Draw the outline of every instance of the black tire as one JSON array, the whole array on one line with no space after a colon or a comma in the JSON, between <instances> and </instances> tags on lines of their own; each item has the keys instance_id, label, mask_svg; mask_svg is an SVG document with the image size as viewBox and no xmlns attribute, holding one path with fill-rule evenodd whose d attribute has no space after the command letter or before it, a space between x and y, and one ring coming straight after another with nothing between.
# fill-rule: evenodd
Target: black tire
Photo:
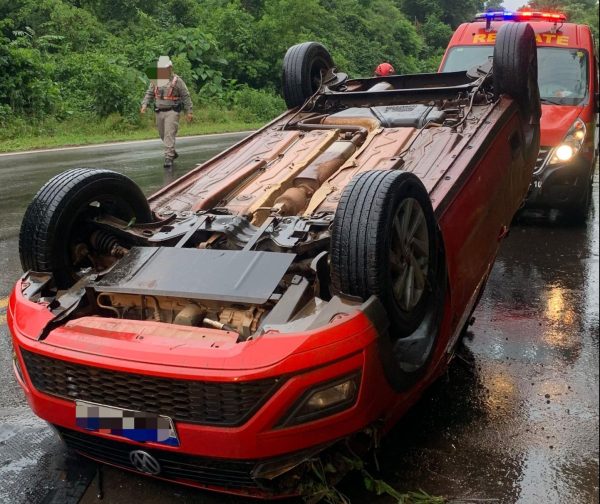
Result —
<instances>
[{"instance_id":1,"label":"black tire","mask_svg":"<svg viewBox=\"0 0 600 504\"><path fill-rule=\"evenodd\" d=\"M443 313L447 283L443 246L428 193L420 180L414 174L398 171L369 171L358 174L344 189L333 220L331 243L331 268L332 286L339 292L365 299L375 295L384 307L390 324L389 335L380 337L380 349L382 364L389 381L396 390L406 390L416 383L426 368L435 346ZM394 226L396 217L406 217L407 212L401 213L410 202L412 214L419 215L424 225L418 239L423 243L426 231L428 243L428 263L425 285L420 297L410 309L406 310L394 292L394 287L401 280L393 270L398 264L394 250L409 250L410 245L398 245L398 235ZM410 251L415 252L414 246Z\"/></svg>"},{"instance_id":2,"label":"black tire","mask_svg":"<svg viewBox=\"0 0 600 504\"><path fill-rule=\"evenodd\" d=\"M418 178L411 173L396 171L369 171L361 173L352 180L345 189L338 205L332 228L331 250L332 283L334 288L346 294L367 299L373 294L380 299L389 315L396 337L405 337L411 334L423 320L428 303L430 288L425 286L416 305L408 309L400 305L406 298L398 299L393 290L394 267L392 259L396 256L394 251L403 246L394 243L396 236L393 231L394 220L403 201L409 198L419 204L425 218L427 229L428 251L426 285L430 286L435 281L437 268L437 240L436 223L428 193Z\"/></svg>"},{"instance_id":3,"label":"black tire","mask_svg":"<svg viewBox=\"0 0 600 504\"><path fill-rule=\"evenodd\" d=\"M534 29L528 23L507 23L502 25L498 31L494 48L493 65L493 74L494 90L498 95L505 94L513 98L517 103L525 124L523 132L525 152L525 156L529 163L533 163L539 152L539 140L541 109L538 81L537 49Z\"/></svg>"},{"instance_id":4,"label":"black tire","mask_svg":"<svg viewBox=\"0 0 600 504\"><path fill-rule=\"evenodd\" d=\"M73 284L76 278L72 257L72 248L75 243L87 242L90 232L88 219L100 213L108 214L128 221L135 218L137 222L151 222L152 216L147 200L139 187L130 179L123 175L109 170L78 168L60 173L48 181L36 194L26 210L21 226L19 237L19 251L21 263L24 271L30 270L53 273L56 284L61 288L66 288ZM100 204L93 206L94 201Z\"/></svg>"},{"instance_id":5,"label":"black tire","mask_svg":"<svg viewBox=\"0 0 600 504\"><path fill-rule=\"evenodd\" d=\"M586 224L592 199L592 191L593 179L591 179L581 200L573 204L566 212L569 221L576 225L583 226Z\"/></svg>"},{"instance_id":6,"label":"black tire","mask_svg":"<svg viewBox=\"0 0 600 504\"><path fill-rule=\"evenodd\" d=\"M287 51L283 63L283 74L282 78L284 99L289 110L301 105L318 90L321 80L321 76L333 67L333 60L325 47L318 42L307 42L291 46Z\"/></svg>"},{"instance_id":7,"label":"black tire","mask_svg":"<svg viewBox=\"0 0 600 504\"><path fill-rule=\"evenodd\" d=\"M541 105L539 96L538 79L537 50L534 30L528 23L506 23L500 27L496 39L493 58L493 71L494 89L497 94L507 94L517 101L523 115L529 118L532 124L538 124L541 116Z\"/></svg>"}]
</instances>

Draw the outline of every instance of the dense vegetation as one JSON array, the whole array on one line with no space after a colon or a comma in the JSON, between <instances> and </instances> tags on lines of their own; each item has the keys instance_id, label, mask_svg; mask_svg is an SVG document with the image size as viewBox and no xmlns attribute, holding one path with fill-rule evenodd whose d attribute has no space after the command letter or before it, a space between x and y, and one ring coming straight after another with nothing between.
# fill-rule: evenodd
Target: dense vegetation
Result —
<instances>
[{"instance_id":1,"label":"dense vegetation","mask_svg":"<svg viewBox=\"0 0 600 504\"><path fill-rule=\"evenodd\" d=\"M387 60L401 73L434 70L454 27L484 7L482 0L164 0L158 2L144 0L0 0L0 138L4 143L25 136L49 136L71 130L94 133L111 137L150 128L151 117L141 118L138 113L140 101L147 84L144 72L162 54L170 55L177 71L185 80L193 95L199 123L229 123L232 128L263 121L282 111L283 103L279 95L281 61L288 46L301 41L319 40L330 49L338 66L352 75L370 74L377 63ZM566 0L574 17L597 25L597 0ZM536 5L553 3L557 0L535 0Z\"/></svg>"}]
</instances>

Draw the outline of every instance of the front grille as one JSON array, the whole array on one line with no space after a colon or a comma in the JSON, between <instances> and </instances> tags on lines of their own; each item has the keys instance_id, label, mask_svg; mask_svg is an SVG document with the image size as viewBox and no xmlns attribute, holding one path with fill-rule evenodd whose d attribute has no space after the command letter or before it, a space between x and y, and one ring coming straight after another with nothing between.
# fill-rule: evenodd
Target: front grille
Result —
<instances>
[{"instance_id":1,"label":"front grille","mask_svg":"<svg viewBox=\"0 0 600 504\"><path fill-rule=\"evenodd\" d=\"M132 450L141 449L154 457L160 465L160 471L157 477L178 481L189 481L201 484L225 488L244 489L258 488L259 486L251 476L251 472L255 465L256 461L235 461L203 458L170 451L147 448L107 439L56 426L67 446L86 456L114 465L136 470L130 460L129 455Z\"/></svg>"},{"instance_id":2,"label":"front grille","mask_svg":"<svg viewBox=\"0 0 600 504\"><path fill-rule=\"evenodd\" d=\"M536 162L535 168L535 172L536 172L540 171L544 164L551 150L551 147L547 147L541 146L543 147L540 147Z\"/></svg>"},{"instance_id":3,"label":"front grille","mask_svg":"<svg viewBox=\"0 0 600 504\"><path fill-rule=\"evenodd\" d=\"M48 357L21 349L27 372L35 388L47 394L71 400L81 400L114 407L164 415L183 422L222 426L238 426L247 421L274 392L282 382L280 378L240 382L213 382L173 379L114 371L96 367L76 364Z\"/></svg>"}]
</instances>

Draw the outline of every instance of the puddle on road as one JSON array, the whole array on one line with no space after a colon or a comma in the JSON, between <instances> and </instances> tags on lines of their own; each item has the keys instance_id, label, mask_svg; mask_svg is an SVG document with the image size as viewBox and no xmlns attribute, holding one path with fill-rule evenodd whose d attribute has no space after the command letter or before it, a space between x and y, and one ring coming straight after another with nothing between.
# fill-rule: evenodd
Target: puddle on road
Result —
<instances>
[{"instance_id":1,"label":"puddle on road","mask_svg":"<svg viewBox=\"0 0 600 504\"><path fill-rule=\"evenodd\" d=\"M447 374L427 392L422 401L400 422L384 441L379 463L383 468L383 478L401 491L422 489L433 495L443 495L452 499L481 499L501 503L598 503L598 364L599 352L598 247L598 186L596 182L594 214L587 227L571 227L559 220L527 219L512 229L511 235L503 245L472 327L461 351ZM392 502L386 498L374 499L356 486L347 484L346 492L360 502Z\"/></svg>"}]
</instances>

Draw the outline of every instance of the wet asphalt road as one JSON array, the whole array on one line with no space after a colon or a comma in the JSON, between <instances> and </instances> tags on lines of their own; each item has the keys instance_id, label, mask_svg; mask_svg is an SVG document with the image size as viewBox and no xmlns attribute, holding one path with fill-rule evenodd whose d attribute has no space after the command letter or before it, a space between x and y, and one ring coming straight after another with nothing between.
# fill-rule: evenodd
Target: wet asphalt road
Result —
<instances>
[{"instance_id":1,"label":"wet asphalt road","mask_svg":"<svg viewBox=\"0 0 600 504\"><path fill-rule=\"evenodd\" d=\"M537 503L598 503L598 430L599 284L598 185L596 181L593 207L587 227L571 227L557 215L526 215L515 225L502 248L472 327L455 363L383 442L379 458L381 477L400 491L422 490L460 502ZM106 167L127 173L149 193L164 183L159 144L155 142L16 156L0 156L0 383L0 503L97 502L93 481L94 466L66 453L51 430L30 412L11 372L10 349L4 320L6 295L20 271L16 241L22 213L33 194L51 175L76 166ZM105 503L156 502L189 502L241 504L252 501L203 493L106 468L105 473ZM237 134L179 141L178 175L244 135ZM349 477L339 487L355 503L392 503L393 498L375 496L363 490L360 477Z\"/></svg>"}]
</instances>

